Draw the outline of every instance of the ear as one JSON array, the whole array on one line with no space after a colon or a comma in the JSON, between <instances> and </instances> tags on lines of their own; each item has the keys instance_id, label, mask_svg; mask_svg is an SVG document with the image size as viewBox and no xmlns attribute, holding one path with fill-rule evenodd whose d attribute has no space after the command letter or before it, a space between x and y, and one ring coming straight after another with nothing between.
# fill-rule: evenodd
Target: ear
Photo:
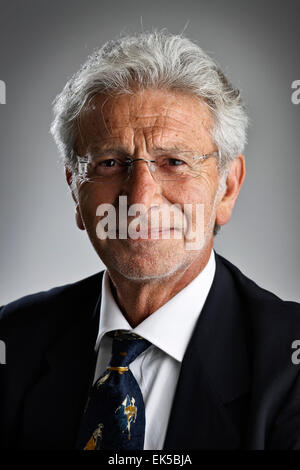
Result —
<instances>
[{"instance_id":1,"label":"ear","mask_svg":"<svg viewBox=\"0 0 300 470\"><path fill-rule=\"evenodd\" d=\"M245 159L243 155L239 155L231 162L228 173L226 179L226 188L219 202L216 214L216 224L220 225L224 225L230 220L235 203L238 196L244 180L246 174L245 163Z\"/></svg>"},{"instance_id":2,"label":"ear","mask_svg":"<svg viewBox=\"0 0 300 470\"><path fill-rule=\"evenodd\" d=\"M70 188L73 200L74 200L76 206L75 211L75 218L77 226L80 230L85 230L85 228L80 212L79 203L75 194L72 188L72 180L73 176L72 175L72 171L67 167L65 167L65 172L66 180Z\"/></svg>"}]
</instances>

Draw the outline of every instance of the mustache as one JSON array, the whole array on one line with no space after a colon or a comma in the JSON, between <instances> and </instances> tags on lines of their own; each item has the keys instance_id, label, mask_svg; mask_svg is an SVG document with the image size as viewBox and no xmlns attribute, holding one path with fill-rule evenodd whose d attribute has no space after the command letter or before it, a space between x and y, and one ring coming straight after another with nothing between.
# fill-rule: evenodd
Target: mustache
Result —
<instances>
[{"instance_id":1,"label":"mustache","mask_svg":"<svg viewBox=\"0 0 300 470\"><path fill-rule=\"evenodd\" d=\"M128 208L127 204L120 205L118 209L113 205L108 203L103 203L98 206L96 210L96 214L99 218L95 227L96 234L99 239L104 240L107 238L114 239L138 239L143 238L147 239L152 238L156 239L183 238L187 240L188 249L195 249L200 246L199 241L201 242L203 238L202 234L205 220L203 203L197 203L195 208L191 203L184 204L183 209L180 204L164 205L156 205L149 208L142 204L133 204ZM196 242L190 241L196 238Z\"/></svg>"},{"instance_id":2,"label":"mustache","mask_svg":"<svg viewBox=\"0 0 300 470\"><path fill-rule=\"evenodd\" d=\"M168 207L157 206L151 207L145 211L136 211L139 213L135 215L130 215L130 208L126 214L116 210L116 231L124 230L130 226L134 225L138 229L148 229L152 231L181 230L183 226L183 222L185 218L184 214L180 209L174 213L174 206L171 210Z\"/></svg>"}]
</instances>

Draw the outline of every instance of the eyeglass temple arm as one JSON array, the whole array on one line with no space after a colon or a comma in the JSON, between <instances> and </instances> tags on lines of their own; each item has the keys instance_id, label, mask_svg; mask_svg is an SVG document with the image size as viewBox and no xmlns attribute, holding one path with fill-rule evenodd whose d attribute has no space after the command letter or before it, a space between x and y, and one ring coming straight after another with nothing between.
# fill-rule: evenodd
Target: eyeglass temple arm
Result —
<instances>
[{"instance_id":1,"label":"eyeglass temple arm","mask_svg":"<svg viewBox=\"0 0 300 470\"><path fill-rule=\"evenodd\" d=\"M220 151L218 150L219 151L212 152L207 154L197 155L192 158L195 160L205 160L211 157L220 157Z\"/></svg>"},{"instance_id":2,"label":"eyeglass temple arm","mask_svg":"<svg viewBox=\"0 0 300 470\"><path fill-rule=\"evenodd\" d=\"M207 154L197 155L192 158L195 160L203 160L216 156L220 157L220 150L213 152ZM144 161L148 163L155 163L155 160L153 160L141 158L134 159L128 158L124 163L130 166L134 163L138 161ZM88 158L85 156L81 157L77 156L79 163L88 163Z\"/></svg>"}]
</instances>

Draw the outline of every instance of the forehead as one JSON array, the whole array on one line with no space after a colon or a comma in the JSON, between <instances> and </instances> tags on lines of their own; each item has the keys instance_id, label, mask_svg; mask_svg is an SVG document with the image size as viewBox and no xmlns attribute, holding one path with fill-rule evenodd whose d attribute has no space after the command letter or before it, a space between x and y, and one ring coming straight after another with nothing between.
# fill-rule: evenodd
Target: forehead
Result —
<instances>
[{"instance_id":1,"label":"forehead","mask_svg":"<svg viewBox=\"0 0 300 470\"><path fill-rule=\"evenodd\" d=\"M98 94L83 108L78 121L78 136L76 145L80 147L89 147L93 146L102 147L113 145L117 143L125 147L132 147L143 144L149 147L161 146L170 143L193 148L210 142L210 133L212 124L210 111L205 103L193 96L179 91L150 90L138 91L133 95L123 95L111 97Z\"/></svg>"}]
</instances>

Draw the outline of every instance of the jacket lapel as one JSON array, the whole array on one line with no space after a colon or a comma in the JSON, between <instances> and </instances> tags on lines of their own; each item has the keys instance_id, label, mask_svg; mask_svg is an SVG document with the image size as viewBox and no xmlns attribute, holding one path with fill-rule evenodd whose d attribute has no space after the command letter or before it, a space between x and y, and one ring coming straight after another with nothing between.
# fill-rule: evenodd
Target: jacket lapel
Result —
<instances>
[{"instance_id":1,"label":"jacket lapel","mask_svg":"<svg viewBox=\"0 0 300 470\"><path fill-rule=\"evenodd\" d=\"M216 272L213 284L184 357L170 416L164 447L166 449L228 449L241 447L242 443L241 424L247 408L247 393L249 389L249 370L245 328L243 317L243 306L230 272L217 254L216 259ZM70 303L64 298L63 306L70 312L63 328L59 321L56 326L59 338L46 352L39 364L35 364L35 370L39 369L39 377L28 389L24 400L23 417L19 435L21 448L73 448L82 412L94 371L96 358L94 349L98 328L101 296L97 299L100 279L97 275L97 280L84 287ZM56 312L56 318L60 318L64 311Z\"/></svg>"},{"instance_id":2,"label":"jacket lapel","mask_svg":"<svg viewBox=\"0 0 300 470\"><path fill-rule=\"evenodd\" d=\"M100 282L96 291L99 300L95 301L95 292L85 291L84 295L92 294L87 302L82 298L79 304L73 300L73 304L67 306L67 301L62 303L72 315L65 331L53 345L46 351L40 365L39 378L29 390L25 398L23 412L23 427L21 431L20 448L44 448L73 449L76 438L76 434L94 372L96 356L94 350L98 330L101 294L99 298ZM65 328L61 324L57 326L58 331Z\"/></svg>"},{"instance_id":3,"label":"jacket lapel","mask_svg":"<svg viewBox=\"0 0 300 470\"><path fill-rule=\"evenodd\" d=\"M242 445L242 435L241 426L246 409L249 384L249 370L245 328L243 321L243 307L230 272L217 254L216 257L216 272L212 287L197 323L184 357L173 403L164 446L165 449L228 449L237 448Z\"/></svg>"}]
</instances>

